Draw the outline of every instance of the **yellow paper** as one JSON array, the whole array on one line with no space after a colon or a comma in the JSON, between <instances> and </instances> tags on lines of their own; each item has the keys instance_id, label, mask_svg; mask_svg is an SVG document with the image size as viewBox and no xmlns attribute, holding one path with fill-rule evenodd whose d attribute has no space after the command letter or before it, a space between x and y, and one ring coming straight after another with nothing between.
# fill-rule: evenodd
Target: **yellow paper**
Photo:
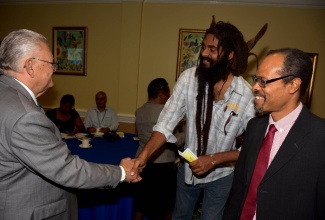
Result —
<instances>
[{"instance_id":1,"label":"yellow paper","mask_svg":"<svg viewBox=\"0 0 325 220\"><path fill-rule=\"evenodd\" d=\"M197 156L188 148L183 152L178 151L180 156L181 156L189 162L191 162L197 159Z\"/></svg>"}]
</instances>

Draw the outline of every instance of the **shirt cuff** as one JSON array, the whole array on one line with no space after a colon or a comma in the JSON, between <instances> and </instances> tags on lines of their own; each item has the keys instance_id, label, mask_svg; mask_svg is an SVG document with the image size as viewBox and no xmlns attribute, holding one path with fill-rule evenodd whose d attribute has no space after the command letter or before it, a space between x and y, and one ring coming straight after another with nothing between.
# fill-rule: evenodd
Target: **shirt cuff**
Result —
<instances>
[{"instance_id":1,"label":"shirt cuff","mask_svg":"<svg viewBox=\"0 0 325 220\"><path fill-rule=\"evenodd\" d=\"M119 166L120 168L122 173L120 182L124 182L126 179L126 173L123 167L121 165Z\"/></svg>"}]
</instances>

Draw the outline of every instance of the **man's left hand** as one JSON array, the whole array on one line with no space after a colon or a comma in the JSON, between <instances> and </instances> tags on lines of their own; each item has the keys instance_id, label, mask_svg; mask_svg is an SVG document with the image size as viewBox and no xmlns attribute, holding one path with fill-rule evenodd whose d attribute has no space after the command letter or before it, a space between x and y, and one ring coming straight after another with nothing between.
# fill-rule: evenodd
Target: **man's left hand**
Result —
<instances>
[{"instance_id":1,"label":"man's left hand","mask_svg":"<svg viewBox=\"0 0 325 220\"><path fill-rule=\"evenodd\" d=\"M212 169L213 169L216 164L214 158L209 155L202 155L204 156L199 156L197 160L194 161L189 164L191 169L192 169L193 173L198 176L203 175Z\"/></svg>"}]
</instances>

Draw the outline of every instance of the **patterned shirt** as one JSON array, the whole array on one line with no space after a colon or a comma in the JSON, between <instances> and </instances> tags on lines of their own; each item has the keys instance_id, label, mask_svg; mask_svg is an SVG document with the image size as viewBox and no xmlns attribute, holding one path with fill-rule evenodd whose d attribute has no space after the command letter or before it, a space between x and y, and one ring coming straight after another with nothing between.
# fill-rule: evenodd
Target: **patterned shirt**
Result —
<instances>
[{"instance_id":1,"label":"patterned shirt","mask_svg":"<svg viewBox=\"0 0 325 220\"><path fill-rule=\"evenodd\" d=\"M249 120L256 115L253 101L254 97L249 84L241 77L234 77L231 84L224 95L224 99L213 103L212 118L206 155L220 152L224 152L236 149L235 147L236 143L235 138L243 133ZM182 118L186 115L186 133L185 148L190 148L193 152L197 153L197 137L195 121L196 109L196 100L198 83L195 74L196 68L194 67L184 71L178 79L171 96L165 105L153 130L164 134L168 142L174 142L177 140L173 135L173 129ZM185 182L193 185L210 182L226 176L233 172L234 166L218 166L204 178L198 178L194 176L187 162L185 165Z\"/></svg>"}]
</instances>

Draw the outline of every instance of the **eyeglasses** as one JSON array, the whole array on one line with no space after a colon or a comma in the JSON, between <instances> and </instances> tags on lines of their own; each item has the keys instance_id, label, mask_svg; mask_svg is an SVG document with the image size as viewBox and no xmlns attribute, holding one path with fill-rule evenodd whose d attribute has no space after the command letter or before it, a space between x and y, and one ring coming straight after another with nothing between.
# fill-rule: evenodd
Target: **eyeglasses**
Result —
<instances>
[{"instance_id":1,"label":"eyeglasses","mask_svg":"<svg viewBox=\"0 0 325 220\"><path fill-rule=\"evenodd\" d=\"M51 62L36 58L30 58L33 59L44 62L48 63L52 65L52 68L54 72L56 71L58 67L58 63L56 62Z\"/></svg>"},{"instance_id":2,"label":"eyeglasses","mask_svg":"<svg viewBox=\"0 0 325 220\"><path fill-rule=\"evenodd\" d=\"M256 75L252 76L252 79L255 85L257 82L258 84L261 88L265 88L266 84L274 82L279 80L282 79L289 77L296 77L293 75L288 75L277 78L272 79L268 80L263 80L262 78L258 78Z\"/></svg>"}]
</instances>

